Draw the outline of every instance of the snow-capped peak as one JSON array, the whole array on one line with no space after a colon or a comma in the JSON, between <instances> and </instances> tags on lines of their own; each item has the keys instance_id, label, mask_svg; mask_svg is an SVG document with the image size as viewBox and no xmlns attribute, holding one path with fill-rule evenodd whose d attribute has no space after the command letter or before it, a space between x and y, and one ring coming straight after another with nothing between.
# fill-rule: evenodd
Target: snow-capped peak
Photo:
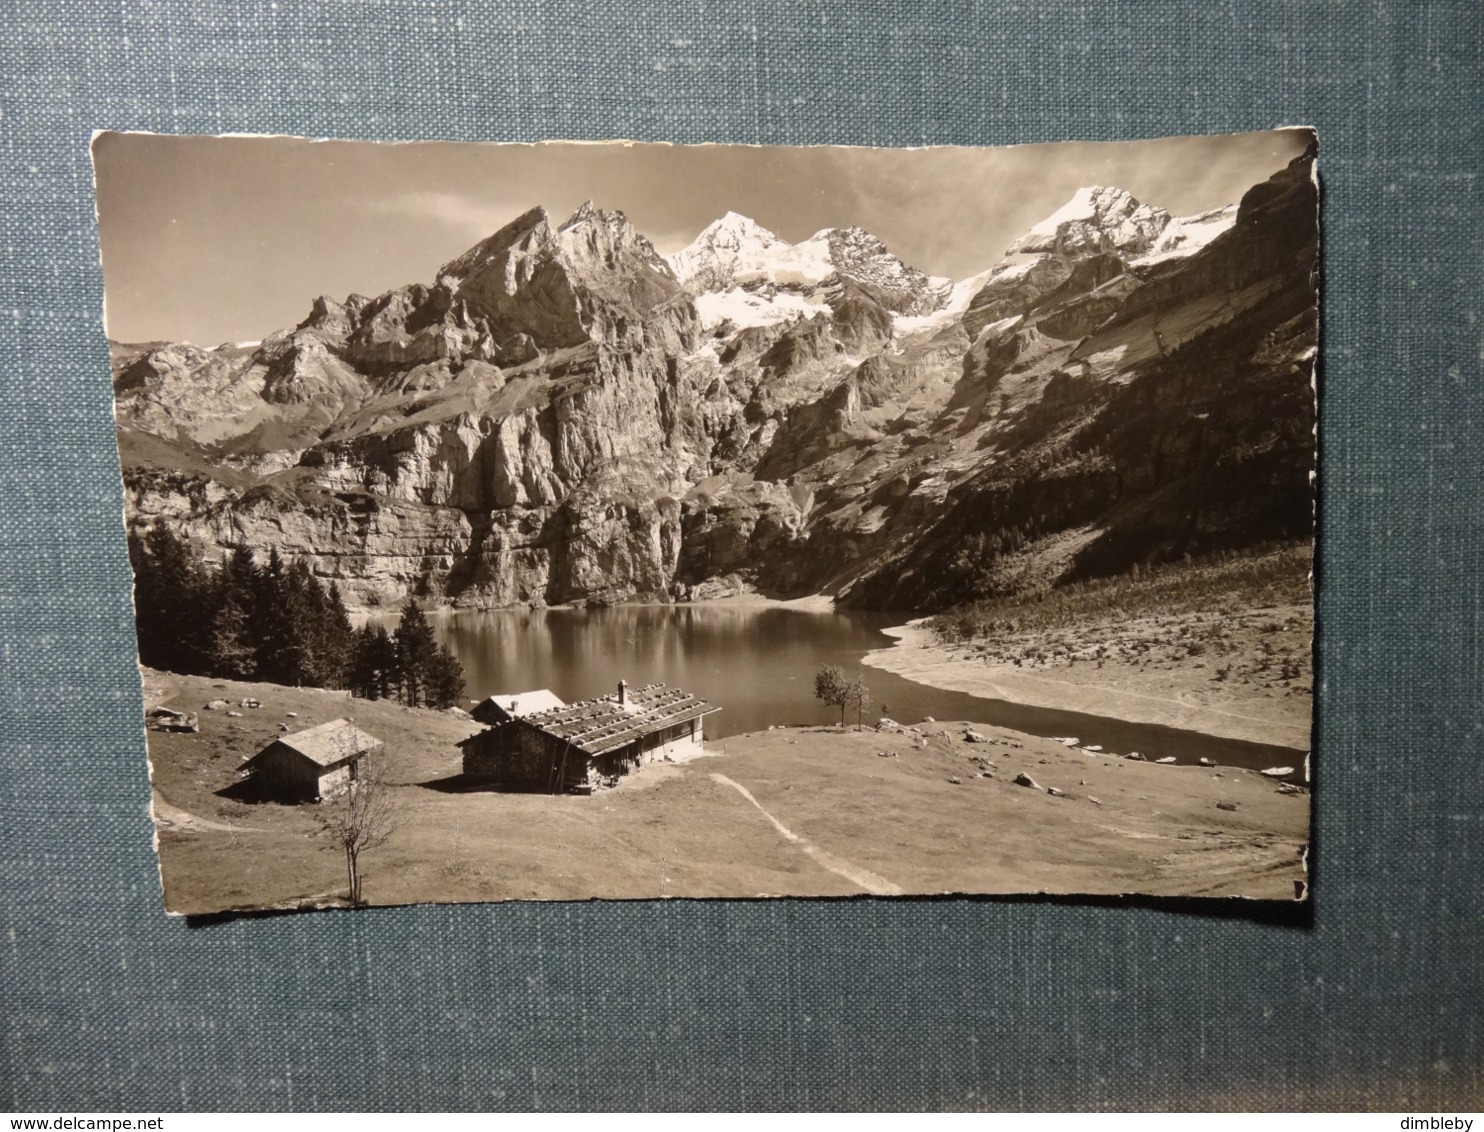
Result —
<instances>
[{"instance_id":1,"label":"snow-capped peak","mask_svg":"<svg viewBox=\"0 0 1484 1132\"><path fill-rule=\"evenodd\" d=\"M702 230L691 244L666 259L680 283L702 291L728 286L739 262L764 256L771 251L787 249L789 245L775 234L744 215L731 211Z\"/></svg>"},{"instance_id":2,"label":"snow-capped peak","mask_svg":"<svg viewBox=\"0 0 1484 1132\"><path fill-rule=\"evenodd\" d=\"M749 217L731 210L709 225L698 237L696 243L706 241L712 246L765 246L785 243L778 236Z\"/></svg>"},{"instance_id":3,"label":"snow-capped peak","mask_svg":"<svg viewBox=\"0 0 1484 1132\"><path fill-rule=\"evenodd\" d=\"M1173 218L1164 229L1156 243L1135 262L1146 264L1181 258L1191 255L1234 226L1239 205L1233 204L1191 216Z\"/></svg>"},{"instance_id":4,"label":"snow-capped peak","mask_svg":"<svg viewBox=\"0 0 1484 1132\"><path fill-rule=\"evenodd\" d=\"M1125 191L1098 186L1084 186L1076 191L1066 204L1032 227L1028 235L1054 235L1061 224L1076 221L1092 220L1104 212L1109 212L1126 198L1133 199Z\"/></svg>"},{"instance_id":5,"label":"snow-capped peak","mask_svg":"<svg viewBox=\"0 0 1484 1132\"><path fill-rule=\"evenodd\" d=\"M1141 203L1125 190L1102 186L1087 186L1077 190L1064 205L1036 224L1009 248L1009 254L1045 252L1083 254L1115 250L1128 255L1141 256L1152 247L1171 219L1166 211Z\"/></svg>"}]
</instances>

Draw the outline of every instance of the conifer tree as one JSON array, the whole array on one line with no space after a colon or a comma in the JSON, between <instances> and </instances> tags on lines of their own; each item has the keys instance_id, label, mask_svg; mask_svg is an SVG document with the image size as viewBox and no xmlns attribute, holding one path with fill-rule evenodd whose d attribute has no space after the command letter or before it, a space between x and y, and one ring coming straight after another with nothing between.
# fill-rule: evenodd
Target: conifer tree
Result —
<instances>
[{"instance_id":1,"label":"conifer tree","mask_svg":"<svg viewBox=\"0 0 1484 1132\"><path fill-rule=\"evenodd\" d=\"M150 666L182 673L203 673L207 666L206 631L210 621L210 577L193 560L186 545L163 526L155 526L131 544L131 554L135 556L135 589L136 623L141 661Z\"/></svg>"},{"instance_id":2,"label":"conifer tree","mask_svg":"<svg viewBox=\"0 0 1484 1132\"><path fill-rule=\"evenodd\" d=\"M256 675L256 659L249 640L249 613L245 605L252 595L243 596L236 591L223 586L210 629L208 645L208 675L239 680L253 679Z\"/></svg>"},{"instance_id":3,"label":"conifer tree","mask_svg":"<svg viewBox=\"0 0 1484 1132\"><path fill-rule=\"evenodd\" d=\"M433 632L419 603L415 598L409 600L401 616L395 636L395 640L399 664L402 701L409 706L418 706L426 701L428 680L437 655L437 648Z\"/></svg>"},{"instance_id":4,"label":"conifer tree","mask_svg":"<svg viewBox=\"0 0 1484 1132\"><path fill-rule=\"evenodd\" d=\"M287 569L276 547L271 547L266 567L258 574L253 606L253 634L259 678L272 683L295 685L301 682L302 656L301 626L296 622L297 604L292 595Z\"/></svg>"},{"instance_id":5,"label":"conifer tree","mask_svg":"<svg viewBox=\"0 0 1484 1132\"><path fill-rule=\"evenodd\" d=\"M383 625L367 625L353 632L348 680L354 694L365 699L388 699L399 679L397 648L390 634Z\"/></svg>"},{"instance_id":6,"label":"conifer tree","mask_svg":"<svg viewBox=\"0 0 1484 1132\"><path fill-rule=\"evenodd\" d=\"M325 593L325 603L322 619L322 645L324 652L322 664L327 687L343 687L348 683L350 666L355 640L355 633L337 583L332 580Z\"/></svg>"},{"instance_id":7,"label":"conifer tree","mask_svg":"<svg viewBox=\"0 0 1484 1132\"><path fill-rule=\"evenodd\" d=\"M447 645L439 645L432 659L427 676L426 692L427 706L440 709L456 706L465 689L465 682L461 664Z\"/></svg>"}]
</instances>

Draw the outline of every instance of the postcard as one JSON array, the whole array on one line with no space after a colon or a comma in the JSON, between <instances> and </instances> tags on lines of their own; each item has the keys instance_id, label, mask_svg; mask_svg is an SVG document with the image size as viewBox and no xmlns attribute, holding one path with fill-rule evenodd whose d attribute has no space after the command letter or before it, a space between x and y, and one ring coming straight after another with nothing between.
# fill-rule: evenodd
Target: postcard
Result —
<instances>
[{"instance_id":1,"label":"postcard","mask_svg":"<svg viewBox=\"0 0 1484 1132\"><path fill-rule=\"evenodd\" d=\"M1313 131L1286 129L1240 135L988 148L893 149L615 143L388 143L99 133L93 146L116 412L153 798L165 909L178 913L481 901L1048 893L1306 899L1313 680L1318 208Z\"/></svg>"}]
</instances>

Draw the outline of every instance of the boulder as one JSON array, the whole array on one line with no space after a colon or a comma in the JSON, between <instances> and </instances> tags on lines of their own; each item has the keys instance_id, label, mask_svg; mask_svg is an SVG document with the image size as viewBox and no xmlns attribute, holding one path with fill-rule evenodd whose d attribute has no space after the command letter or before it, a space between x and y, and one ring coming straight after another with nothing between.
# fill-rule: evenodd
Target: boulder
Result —
<instances>
[{"instance_id":1,"label":"boulder","mask_svg":"<svg viewBox=\"0 0 1484 1132\"><path fill-rule=\"evenodd\" d=\"M1198 758L1198 763L1200 766L1213 768L1218 765L1212 760L1205 757Z\"/></svg>"},{"instance_id":2,"label":"boulder","mask_svg":"<svg viewBox=\"0 0 1484 1132\"><path fill-rule=\"evenodd\" d=\"M1294 768L1290 766L1278 766L1262 769L1259 773L1265 777L1276 779L1285 778L1294 774Z\"/></svg>"},{"instance_id":3,"label":"boulder","mask_svg":"<svg viewBox=\"0 0 1484 1132\"><path fill-rule=\"evenodd\" d=\"M206 710L215 711L224 710L229 706L225 700L215 699L208 702L204 705Z\"/></svg>"},{"instance_id":4,"label":"boulder","mask_svg":"<svg viewBox=\"0 0 1484 1132\"><path fill-rule=\"evenodd\" d=\"M974 730L967 730L964 735L964 741L970 743L984 743L988 741L984 735Z\"/></svg>"},{"instance_id":5,"label":"boulder","mask_svg":"<svg viewBox=\"0 0 1484 1132\"><path fill-rule=\"evenodd\" d=\"M949 783L957 785L962 784L962 780L956 776L950 776L947 780Z\"/></svg>"},{"instance_id":6,"label":"boulder","mask_svg":"<svg viewBox=\"0 0 1484 1132\"><path fill-rule=\"evenodd\" d=\"M1021 772L1012 780L1015 784L1032 789L1041 790L1040 785L1028 774Z\"/></svg>"},{"instance_id":7,"label":"boulder","mask_svg":"<svg viewBox=\"0 0 1484 1132\"><path fill-rule=\"evenodd\" d=\"M1064 796L1063 791L1055 787L1046 787L1045 792L1049 795L1056 797L1060 797Z\"/></svg>"},{"instance_id":8,"label":"boulder","mask_svg":"<svg viewBox=\"0 0 1484 1132\"><path fill-rule=\"evenodd\" d=\"M1154 760L1156 764L1169 765L1175 764L1177 760L1172 756L1168 756L1155 760Z\"/></svg>"},{"instance_id":9,"label":"boulder","mask_svg":"<svg viewBox=\"0 0 1484 1132\"><path fill-rule=\"evenodd\" d=\"M1218 809L1225 811L1234 812L1238 810L1239 806L1235 803L1223 801L1219 801L1215 804Z\"/></svg>"},{"instance_id":10,"label":"boulder","mask_svg":"<svg viewBox=\"0 0 1484 1132\"><path fill-rule=\"evenodd\" d=\"M198 714L194 712L184 712L161 707L157 707L147 714L147 725L149 729L160 732L183 732L194 733L200 731Z\"/></svg>"}]
</instances>

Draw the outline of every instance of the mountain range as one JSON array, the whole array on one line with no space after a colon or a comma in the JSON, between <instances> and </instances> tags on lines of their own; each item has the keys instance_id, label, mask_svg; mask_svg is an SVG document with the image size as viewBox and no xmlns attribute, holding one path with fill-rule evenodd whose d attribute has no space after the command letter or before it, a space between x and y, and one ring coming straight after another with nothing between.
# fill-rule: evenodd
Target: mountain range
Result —
<instances>
[{"instance_id":1,"label":"mountain range","mask_svg":"<svg viewBox=\"0 0 1484 1132\"><path fill-rule=\"evenodd\" d=\"M410 593L470 607L696 599L753 589L781 598L825 591L847 606L931 610L989 592L1015 593L1155 563L1311 536L1315 409L1317 199L1310 151L1224 209L1177 219L1117 188L1089 186L1007 248L1005 261L965 281L931 277L897 259L880 239L858 228L829 228L795 244L732 212L708 226L689 247L666 258L621 214L586 205L560 223L536 207L442 267L433 278L374 297L318 298L300 324L250 344L113 343L114 390L129 524L167 524L214 562L238 544L305 560L357 606L391 605Z\"/></svg>"}]
</instances>

